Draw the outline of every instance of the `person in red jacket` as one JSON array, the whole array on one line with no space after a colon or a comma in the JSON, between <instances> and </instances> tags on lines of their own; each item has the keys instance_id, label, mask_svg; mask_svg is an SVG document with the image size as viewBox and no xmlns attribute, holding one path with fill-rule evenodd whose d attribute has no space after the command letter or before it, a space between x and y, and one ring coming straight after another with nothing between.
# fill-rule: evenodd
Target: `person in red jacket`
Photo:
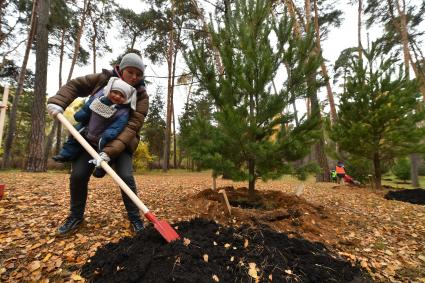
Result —
<instances>
[{"instance_id":1,"label":"person in red jacket","mask_svg":"<svg viewBox=\"0 0 425 283\"><path fill-rule=\"evenodd\" d=\"M341 182L342 181L344 185L344 178L346 174L344 166L344 163L342 161L338 161L338 162L336 166L335 170L337 174L337 181L339 185Z\"/></svg>"}]
</instances>

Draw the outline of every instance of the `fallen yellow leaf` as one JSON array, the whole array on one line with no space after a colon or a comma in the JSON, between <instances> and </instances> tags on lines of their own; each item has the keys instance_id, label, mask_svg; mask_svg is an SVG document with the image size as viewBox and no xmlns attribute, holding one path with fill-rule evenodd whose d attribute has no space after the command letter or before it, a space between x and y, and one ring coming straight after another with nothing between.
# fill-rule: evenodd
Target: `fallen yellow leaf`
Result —
<instances>
[{"instance_id":1,"label":"fallen yellow leaf","mask_svg":"<svg viewBox=\"0 0 425 283\"><path fill-rule=\"evenodd\" d=\"M32 262L28 265L27 269L31 272L34 272L35 271L41 267L41 262L37 260Z\"/></svg>"},{"instance_id":2,"label":"fallen yellow leaf","mask_svg":"<svg viewBox=\"0 0 425 283\"><path fill-rule=\"evenodd\" d=\"M207 262L208 262L208 254L204 254L203 257L204 261Z\"/></svg>"},{"instance_id":3,"label":"fallen yellow leaf","mask_svg":"<svg viewBox=\"0 0 425 283\"><path fill-rule=\"evenodd\" d=\"M191 242L190 239L186 238L184 238L183 243L185 246L188 246L190 243Z\"/></svg>"},{"instance_id":4,"label":"fallen yellow leaf","mask_svg":"<svg viewBox=\"0 0 425 283\"><path fill-rule=\"evenodd\" d=\"M73 279L75 281L84 281L84 277L83 279L80 275L74 273L71 275L71 279Z\"/></svg>"},{"instance_id":5,"label":"fallen yellow leaf","mask_svg":"<svg viewBox=\"0 0 425 283\"><path fill-rule=\"evenodd\" d=\"M258 278L256 267L256 264L254 263L249 263L249 268L248 273L251 277L256 279L257 278Z\"/></svg>"},{"instance_id":6,"label":"fallen yellow leaf","mask_svg":"<svg viewBox=\"0 0 425 283\"><path fill-rule=\"evenodd\" d=\"M52 255L51 253L48 253L43 259L42 261L45 262L49 260Z\"/></svg>"}]
</instances>

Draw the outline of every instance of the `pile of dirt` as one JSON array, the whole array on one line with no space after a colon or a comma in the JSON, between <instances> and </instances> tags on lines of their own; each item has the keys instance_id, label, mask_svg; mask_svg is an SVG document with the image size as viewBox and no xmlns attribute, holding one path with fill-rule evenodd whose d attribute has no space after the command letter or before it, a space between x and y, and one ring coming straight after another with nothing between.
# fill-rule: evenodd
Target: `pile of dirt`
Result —
<instances>
[{"instance_id":1,"label":"pile of dirt","mask_svg":"<svg viewBox=\"0 0 425 283\"><path fill-rule=\"evenodd\" d=\"M335 231L330 228L336 223L340 223L340 219L335 214L330 212L320 205L316 205L308 202L302 197L275 190L257 190L251 195L246 187L235 188L231 186L227 187L222 187L218 190L207 189L187 199L185 203L190 204L192 211L192 215L198 214L198 216L215 221L223 225L233 224L233 226L247 224L254 227L267 226L273 230L286 233L292 237L301 237L313 241L323 242L324 237L327 239L327 244L332 244L338 242ZM221 190L225 191L231 206L231 216L228 215Z\"/></svg>"},{"instance_id":2,"label":"pile of dirt","mask_svg":"<svg viewBox=\"0 0 425 283\"><path fill-rule=\"evenodd\" d=\"M388 192L384 197L389 200L395 200L412 203L413 204L425 205L425 190L420 188L416 189L406 189Z\"/></svg>"},{"instance_id":3,"label":"pile of dirt","mask_svg":"<svg viewBox=\"0 0 425 283\"><path fill-rule=\"evenodd\" d=\"M258 228L254 229L244 225L238 228L222 226L215 222L199 218L183 222L174 225L182 238L169 244L165 242L154 228L150 227L144 232L132 238L125 238L117 243L111 243L99 249L93 257L83 266L81 275L90 281L99 282L271 282L371 282L371 279L358 268L329 251L324 245L307 241L303 239L289 237L285 234L276 232L266 228Z\"/></svg>"}]
</instances>

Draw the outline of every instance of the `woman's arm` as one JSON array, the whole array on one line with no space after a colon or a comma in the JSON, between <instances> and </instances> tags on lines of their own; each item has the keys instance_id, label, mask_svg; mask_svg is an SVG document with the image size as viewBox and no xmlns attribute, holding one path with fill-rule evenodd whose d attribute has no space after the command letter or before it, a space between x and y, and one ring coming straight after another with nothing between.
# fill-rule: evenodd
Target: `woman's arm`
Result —
<instances>
[{"instance_id":1,"label":"woman's arm","mask_svg":"<svg viewBox=\"0 0 425 283\"><path fill-rule=\"evenodd\" d=\"M91 95L101 86L105 83L108 77L105 73L99 73L95 74L92 74L76 78L68 82L59 89L56 95L53 96L48 99L48 103L56 104L60 106L64 109L70 105L77 97L85 97Z\"/></svg>"}]
</instances>

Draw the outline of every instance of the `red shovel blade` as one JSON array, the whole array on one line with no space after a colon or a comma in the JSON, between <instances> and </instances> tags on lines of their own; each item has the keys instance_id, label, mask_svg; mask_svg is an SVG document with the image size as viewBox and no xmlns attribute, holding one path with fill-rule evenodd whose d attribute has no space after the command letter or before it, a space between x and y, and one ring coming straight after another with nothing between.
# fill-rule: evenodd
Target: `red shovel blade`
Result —
<instances>
[{"instance_id":1,"label":"red shovel blade","mask_svg":"<svg viewBox=\"0 0 425 283\"><path fill-rule=\"evenodd\" d=\"M158 220L155 215L150 212L146 212L148 213L145 213L145 217L154 224L154 227L162 236L168 243L176 240L180 238L180 237L177 233L171 226L168 222Z\"/></svg>"},{"instance_id":2,"label":"red shovel blade","mask_svg":"<svg viewBox=\"0 0 425 283\"><path fill-rule=\"evenodd\" d=\"M165 221L159 221L156 223L154 223L154 228L162 235L165 240L169 243L176 240L180 238L180 237L177 233L170 225L170 224Z\"/></svg>"}]
</instances>

